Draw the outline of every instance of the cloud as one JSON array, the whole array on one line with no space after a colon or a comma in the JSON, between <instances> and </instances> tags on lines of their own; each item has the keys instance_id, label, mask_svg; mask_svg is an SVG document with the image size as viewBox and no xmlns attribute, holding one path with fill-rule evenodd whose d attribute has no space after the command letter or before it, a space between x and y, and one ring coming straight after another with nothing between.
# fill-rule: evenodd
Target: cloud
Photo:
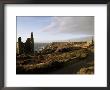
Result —
<instances>
[{"instance_id":1,"label":"cloud","mask_svg":"<svg viewBox=\"0 0 110 90\"><path fill-rule=\"evenodd\" d=\"M82 35L80 34L85 35L94 35L94 17L92 16L55 16L57 17L53 17L53 19L51 23L47 26L43 28L43 32L54 33L58 32L57 33L57 34L61 33L65 34L64 33L70 34L74 34L74 35L78 34Z\"/></svg>"},{"instance_id":2,"label":"cloud","mask_svg":"<svg viewBox=\"0 0 110 90\"><path fill-rule=\"evenodd\" d=\"M54 28L56 24L53 22L51 23L47 26L42 29L42 31L47 32L53 31Z\"/></svg>"}]
</instances>

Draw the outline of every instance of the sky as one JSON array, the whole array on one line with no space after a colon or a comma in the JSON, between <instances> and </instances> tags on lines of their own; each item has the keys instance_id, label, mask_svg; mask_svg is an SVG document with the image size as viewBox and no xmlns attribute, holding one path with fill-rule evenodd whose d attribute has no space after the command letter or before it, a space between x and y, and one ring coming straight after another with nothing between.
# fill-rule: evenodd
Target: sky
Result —
<instances>
[{"instance_id":1,"label":"sky","mask_svg":"<svg viewBox=\"0 0 110 90\"><path fill-rule=\"evenodd\" d=\"M33 32L34 40L34 42L47 42L60 41L74 39L86 37L93 36L94 34L94 17L92 16L17 16L16 19L17 25L16 23L17 27L17 38L20 37L21 37L23 42L25 42L27 38L29 38L31 34L31 32Z\"/></svg>"}]
</instances>

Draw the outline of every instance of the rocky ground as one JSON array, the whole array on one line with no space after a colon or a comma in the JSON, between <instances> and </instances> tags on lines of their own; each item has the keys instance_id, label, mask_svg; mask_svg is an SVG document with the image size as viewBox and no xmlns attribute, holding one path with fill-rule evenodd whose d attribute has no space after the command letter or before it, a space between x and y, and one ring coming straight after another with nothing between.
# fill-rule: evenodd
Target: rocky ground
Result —
<instances>
[{"instance_id":1,"label":"rocky ground","mask_svg":"<svg viewBox=\"0 0 110 90\"><path fill-rule=\"evenodd\" d=\"M19 74L43 74L41 73L46 74L93 74L94 72L94 46L91 46L87 48L76 47L71 43L53 43L51 44L46 47L41 51L38 53L33 54L35 55L21 55L17 56L16 67L16 73Z\"/></svg>"}]
</instances>

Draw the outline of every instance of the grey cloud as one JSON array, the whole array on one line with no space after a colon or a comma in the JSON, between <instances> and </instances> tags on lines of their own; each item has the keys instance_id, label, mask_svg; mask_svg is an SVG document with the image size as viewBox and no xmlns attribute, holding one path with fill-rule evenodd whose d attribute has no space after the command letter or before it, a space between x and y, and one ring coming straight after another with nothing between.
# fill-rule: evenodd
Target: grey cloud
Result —
<instances>
[{"instance_id":1,"label":"grey cloud","mask_svg":"<svg viewBox=\"0 0 110 90\"><path fill-rule=\"evenodd\" d=\"M54 17L52 24L51 26L51 23L49 27L48 25L46 28L45 27L43 31L50 32L56 32L57 30L57 33L62 33L77 34L90 35L94 35L94 16L56 16L58 17Z\"/></svg>"}]
</instances>

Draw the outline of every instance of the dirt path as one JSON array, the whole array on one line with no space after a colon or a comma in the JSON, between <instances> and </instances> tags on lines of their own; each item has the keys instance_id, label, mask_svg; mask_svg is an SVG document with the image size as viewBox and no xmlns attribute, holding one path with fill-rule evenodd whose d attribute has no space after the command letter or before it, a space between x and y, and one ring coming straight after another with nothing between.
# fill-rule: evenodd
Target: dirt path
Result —
<instances>
[{"instance_id":1,"label":"dirt path","mask_svg":"<svg viewBox=\"0 0 110 90\"><path fill-rule=\"evenodd\" d=\"M76 74L80 69L81 68L92 66L94 65L94 54L92 53L91 52L85 60L81 60L81 61L76 63L63 68L62 68L59 70L52 72L50 73L53 74Z\"/></svg>"}]
</instances>

